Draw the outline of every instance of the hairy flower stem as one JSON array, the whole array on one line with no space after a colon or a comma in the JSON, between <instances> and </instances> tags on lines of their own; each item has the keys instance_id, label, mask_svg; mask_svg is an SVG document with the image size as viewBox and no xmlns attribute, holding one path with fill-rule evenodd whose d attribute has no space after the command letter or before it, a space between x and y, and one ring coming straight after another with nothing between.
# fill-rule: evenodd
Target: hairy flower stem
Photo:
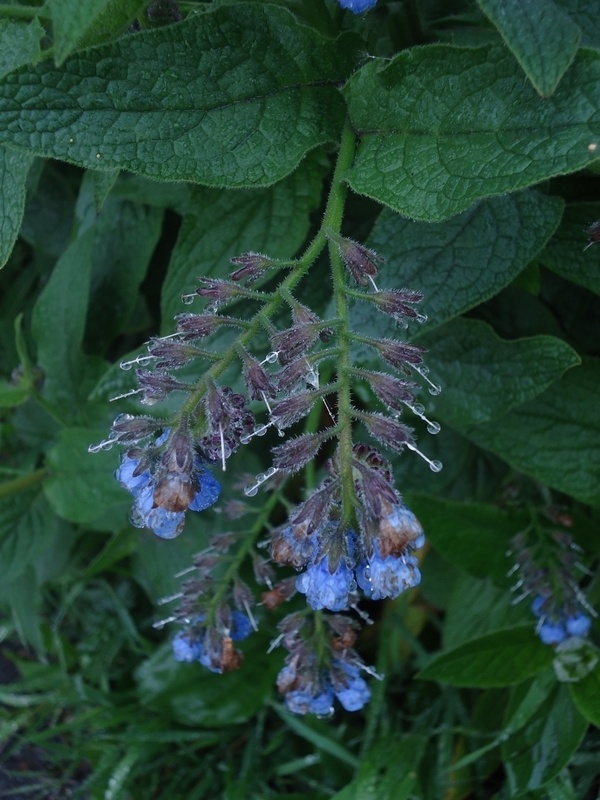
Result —
<instances>
[{"instance_id":1,"label":"hairy flower stem","mask_svg":"<svg viewBox=\"0 0 600 800\"><path fill-rule=\"evenodd\" d=\"M251 342L261 328L270 320L283 304L286 293L292 292L307 273L326 244L328 230L339 231L342 219L346 189L343 179L344 174L351 164L354 156L355 140L352 130L348 127L343 132L338 157L322 222L317 234L288 276L274 293L273 297L254 316L247 324L246 328L222 354L218 362L212 365L198 382L182 407L182 416L194 420L195 416L210 383L219 377L233 362L237 356L240 346L244 347ZM337 298L344 296L339 281L343 280L341 259L338 254L335 269L339 272ZM346 322L340 321L347 343L347 305L342 298L341 303L345 309ZM348 370L348 354L346 345L346 375ZM349 408L349 387L347 387L348 401ZM349 422L347 410L345 419Z\"/></svg>"},{"instance_id":2,"label":"hairy flower stem","mask_svg":"<svg viewBox=\"0 0 600 800\"><path fill-rule=\"evenodd\" d=\"M211 598L210 608L207 615L208 623L212 622L212 616L227 594L231 583L238 573L244 561L254 546L258 537L264 530L273 510L281 499L281 495L285 485L284 480L262 506L259 514L249 533L245 535L241 545L229 563L225 572L220 579L219 584Z\"/></svg>"},{"instance_id":3,"label":"hairy flower stem","mask_svg":"<svg viewBox=\"0 0 600 800\"><path fill-rule=\"evenodd\" d=\"M329 247L336 315L339 320L337 327L338 346L340 351L337 364L339 387L337 395L338 405L337 429L340 452L340 472L342 491L342 522L348 527L353 524L354 485L352 469L352 409L350 384L351 370L350 350L351 334L349 320L349 311L346 293L346 281L345 268L338 247L331 237ZM330 197L331 209L329 220L329 227L335 234L340 231L347 188L345 184L340 181L332 186ZM350 161L354 152L355 140L352 131L347 127L343 133L340 153L344 147L348 152Z\"/></svg>"}]
</instances>

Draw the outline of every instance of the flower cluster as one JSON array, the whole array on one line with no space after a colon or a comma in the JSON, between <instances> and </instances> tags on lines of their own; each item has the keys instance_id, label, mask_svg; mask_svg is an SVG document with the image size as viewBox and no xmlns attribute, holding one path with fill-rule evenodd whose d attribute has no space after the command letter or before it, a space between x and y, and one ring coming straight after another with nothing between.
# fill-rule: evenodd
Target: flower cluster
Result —
<instances>
[{"instance_id":1,"label":"flower cluster","mask_svg":"<svg viewBox=\"0 0 600 800\"><path fill-rule=\"evenodd\" d=\"M356 14L360 14L375 7L377 0L339 0L340 6L344 9L349 10Z\"/></svg>"},{"instance_id":2,"label":"flower cluster","mask_svg":"<svg viewBox=\"0 0 600 800\"><path fill-rule=\"evenodd\" d=\"M418 450L414 430L401 417L404 413L424 423L431 434L441 427L428 418L417 396L423 382L434 396L441 390L428 376L423 347L394 338L370 336L351 327L351 306L363 302L401 328L427 320L417 309L423 294L406 288L379 289L376 282L383 259L372 250L324 226L318 241L330 249L335 311L324 318L296 297L296 286L316 258L281 263L252 251L232 259L235 268L229 279L204 278L184 302L206 301L203 311L177 314L175 334L149 340L145 352L120 364L125 371L135 367L138 387L119 397L138 397L145 406L170 400L168 418L122 414L115 419L109 437L91 450L121 445L126 448L115 478L133 496L132 523L168 540L182 533L187 511L202 511L217 503L222 488L211 472L217 464L224 471L232 454L255 438L275 433L284 440L270 446L272 464L244 487L245 496L253 497L267 480L276 485L272 504L251 532L213 537L209 547L193 560L192 573L178 594L181 604L168 620L183 625L173 640L173 655L178 661L199 663L214 673L240 667L243 654L234 645L257 627L252 611L254 595L238 575L244 561L252 559L256 583L266 585L262 606L271 610L301 594L309 606L301 620L293 613L284 620L283 642L289 653L277 683L289 708L297 713L329 714L335 699L347 710L359 710L371 696L362 673L368 671L354 650L355 627L337 612L356 608L362 597L372 601L392 599L421 582L416 552L425 543L422 527L395 487L392 466L382 453L414 452L436 473L442 465ZM321 481L298 502L285 497L287 477L311 465L322 472ZM383 363L380 370L353 364L353 347L367 347ZM272 513L279 503L287 507L286 522L272 529ZM254 546L267 529L269 558L261 558ZM362 384L358 398L370 394L374 408L353 402L353 385ZM279 579L274 565L295 568L301 574ZM248 509L239 500L233 514L236 519ZM378 447L354 438L358 430ZM193 366L201 373L196 382L189 382ZM182 397L180 410L173 412L175 396ZM311 610L335 612L322 619ZM349 5L356 13L367 6ZM230 498L221 510L229 514Z\"/></svg>"},{"instance_id":3,"label":"flower cluster","mask_svg":"<svg viewBox=\"0 0 600 800\"><path fill-rule=\"evenodd\" d=\"M375 674L366 667L358 655L352 648L356 638L357 625L352 620L340 615L328 617L329 635L325 634L326 644L324 648L317 648L317 631L307 632L302 628L308 627L306 618L295 613L283 619L279 626L282 632L279 640L288 651L285 663L277 678L277 688L284 697L286 705L292 712L302 715L309 713L328 718L333 713L335 698L346 711L358 711L369 701L371 693L360 671Z\"/></svg>"},{"instance_id":4,"label":"flower cluster","mask_svg":"<svg viewBox=\"0 0 600 800\"><path fill-rule=\"evenodd\" d=\"M180 428L171 436L168 427L156 440L154 444L143 449L133 448L125 454L115 475L120 484L134 496L134 503L130 520L135 527L148 528L161 538L170 539L176 537L185 525L185 510L202 511L213 505L219 498L221 487L200 457L184 429ZM116 421L112 431L126 427L128 420L120 418Z\"/></svg>"},{"instance_id":5,"label":"flower cluster","mask_svg":"<svg viewBox=\"0 0 600 800\"><path fill-rule=\"evenodd\" d=\"M576 577L576 572L587 572L580 561L581 550L575 543L570 533L557 525L561 523L571 524L570 518L551 505L542 509L538 520L529 528L512 538L510 553L516 561L512 571L520 575L512 590L519 592L516 601L532 596L531 611L537 620L536 633L544 644L556 647L570 647L569 641L584 639L590 631L595 612L589 605ZM548 520L553 524L549 527Z\"/></svg>"},{"instance_id":6,"label":"flower cluster","mask_svg":"<svg viewBox=\"0 0 600 800\"><path fill-rule=\"evenodd\" d=\"M274 562L306 569L296 580L296 590L306 595L307 601L313 609L343 610L357 602L356 592L359 587L367 598L377 600L396 597L406 589L416 586L421 581L416 558L412 553L424 544L424 535L418 520L404 504L392 485L390 467L376 449L359 444L353 448L352 466L356 504L357 531L347 528L339 518L341 483L338 463L333 458L328 466L329 475L317 491L295 509L287 524L272 534L271 553Z\"/></svg>"}]
</instances>

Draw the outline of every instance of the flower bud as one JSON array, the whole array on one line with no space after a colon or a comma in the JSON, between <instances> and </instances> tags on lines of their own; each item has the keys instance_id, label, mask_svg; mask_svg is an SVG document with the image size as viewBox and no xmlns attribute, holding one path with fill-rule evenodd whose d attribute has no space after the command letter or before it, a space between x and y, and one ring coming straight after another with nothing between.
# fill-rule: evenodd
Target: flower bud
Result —
<instances>
[{"instance_id":1,"label":"flower bud","mask_svg":"<svg viewBox=\"0 0 600 800\"><path fill-rule=\"evenodd\" d=\"M381 263L386 260L380 256L375 252L351 239L339 236L336 234L330 234L330 238L334 241L339 250L342 260L357 284L362 285L367 285L370 283L369 278L373 278L377 276L378 272L377 263Z\"/></svg>"},{"instance_id":2,"label":"flower bud","mask_svg":"<svg viewBox=\"0 0 600 800\"><path fill-rule=\"evenodd\" d=\"M293 473L299 470L315 457L324 441L331 436L331 432L327 430L317 434L306 434L290 439L286 442L273 448L272 452L273 456L273 463L276 468L289 473Z\"/></svg>"},{"instance_id":3,"label":"flower bud","mask_svg":"<svg viewBox=\"0 0 600 800\"><path fill-rule=\"evenodd\" d=\"M381 414L371 413L360 413L359 417L371 435L385 446L396 452L402 452L406 443L413 443L412 430L406 426Z\"/></svg>"}]
</instances>

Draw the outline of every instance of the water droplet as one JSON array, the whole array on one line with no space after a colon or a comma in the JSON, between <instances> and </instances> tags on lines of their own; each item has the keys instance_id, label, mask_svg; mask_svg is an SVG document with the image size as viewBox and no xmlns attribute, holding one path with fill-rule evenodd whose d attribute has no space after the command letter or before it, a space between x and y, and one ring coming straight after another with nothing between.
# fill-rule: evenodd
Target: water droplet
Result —
<instances>
[{"instance_id":1,"label":"water droplet","mask_svg":"<svg viewBox=\"0 0 600 800\"><path fill-rule=\"evenodd\" d=\"M124 361L120 363L120 368L125 371L131 370L135 362L133 361Z\"/></svg>"},{"instance_id":2,"label":"water droplet","mask_svg":"<svg viewBox=\"0 0 600 800\"><path fill-rule=\"evenodd\" d=\"M415 404L411 407L413 412L413 413L418 416L419 416L423 415L425 411L425 407L421 404Z\"/></svg>"},{"instance_id":3,"label":"water droplet","mask_svg":"<svg viewBox=\"0 0 600 800\"><path fill-rule=\"evenodd\" d=\"M268 353L266 357L265 356L265 361L272 364L277 362L278 361L279 353L275 351Z\"/></svg>"},{"instance_id":4,"label":"water droplet","mask_svg":"<svg viewBox=\"0 0 600 800\"><path fill-rule=\"evenodd\" d=\"M434 460L429 462L429 464L431 471L437 473L441 471L443 467L443 465L441 461L437 460Z\"/></svg>"},{"instance_id":5,"label":"water droplet","mask_svg":"<svg viewBox=\"0 0 600 800\"><path fill-rule=\"evenodd\" d=\"M245 434L240 437L240 443L243 444L248 444L252 438L251 434Z\"/></svg>"},{"instance_id":6,"label":"water droplet","mask_svg":"<svg viewBox=\"0 0 600 800\"><path fill-rule=\"evenodd\" d=\"M436 422L429 422L428 426L427 424L427 429L428 433L432 434L436 434L440 432L441 428L440 424Z\"/></svg>"},{"instance_id":7,"label":"water droplet","mask_svg":"<svg viewBox=\"0 0 600 800\"><path fill-rule=\"evenodd\" d=\"M186 305L190 305L193 303L196 296L195 294L187 294L181 296L181 302Z\"/></svg>"},{"instance_id":8,"label":"water droplet","mask_svg":"<svg viewBox=\"0 0 600 800\"><path fill-rule=\"evenodd\" d=\"M258 437L263 436L266 434L268 427L267 425L264 425L257 428L254 430L253 435L260 436Z\"/></svg>"},{"instance_id":9,"label":"water droplet","mask_svg":"<svg viewBox=\"0 0 600 800\"><path fill-rule=\"evenodd\" d=\"M267 478L268 477L264 473L260 473L254 477L257 483L263 483Z\"/></svg>"},{"instance_id":10,"label":"water droplet","mask_svg":"<svg viewBox=\"0 0 600 800\"><path fill-rule=\"evenodd\" d=\"M427 314L418 314L415 318L417 322L422 323L423 323L427 322L428 318Z\"/></svg>"},{"instance_id":11,"label":"water droplet","mask_svg":"<svg viewBox=\"0 0 600 800\"><path fill-rule=\"evenodd\" d=\"M140 403L146 406L152 406L159 402L159 398L155 397L146 396L146 397L141 398Z\"/></svg>"},{"instance_id":12,"label":"water droplet","mask_svg":"<svg viewBox=\"0 0 600 800\"><path fill-rule=\"evenodd\" d=\"M435 384L431 384L429 388L429 393L434 396L436 396L440 394L442 390L442 386Z\"/></svg>"},{"instance_id":13,"label":"water droplet","mask_svg":"<svg viewBox=\"0 0 600 800\"><path fill-rule=\"evenodd\" d=\"M254 485L248 485L244 487L244 494L248 497L255 497L258 491L258 486Z\"/></svg>"},{"instance_id":14,"label":"water droplet","mask_svg":"<svg viewBox=\"0 0 600 800\"><path fill-rule=\"evenodd\" d=\"M88 448L88 453L96 453L102 451L107 451L111 449L115 443L114 440L109 438L109 439L104 440L99 443L94 445L90 445Z\"/></svg>"},{"instance_id":15,"label":"water droplet","mask_svg":"<svg viewBox=\"0 0 600 800\"><path fill-rule=\"evenodd\" d=\"M266 475L266 477L269 478L276 474L279 470L277 469L279 468L271 467L267 470Z\"/></svg>"},{"instance_id":16,"label":"water droplet","mask_svg":"<svg viewBox=\"0 0 600 800\"><path fill-rule=\"evenodd\" d=\"M421 375L424 377L428 375L429 373L429 368L425 365L420 365L416 367L416 371Z\"/></svg>"}]
</instances>

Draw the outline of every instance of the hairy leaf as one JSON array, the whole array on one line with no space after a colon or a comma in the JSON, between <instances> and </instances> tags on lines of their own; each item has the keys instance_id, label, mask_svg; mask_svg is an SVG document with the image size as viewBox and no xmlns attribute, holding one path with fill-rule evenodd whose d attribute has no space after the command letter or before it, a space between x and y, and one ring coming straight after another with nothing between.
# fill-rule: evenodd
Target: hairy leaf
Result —
<instances>
[{"instance_id":1,"label":"hairy leaf","mask_svg":"<svg viewBox=\"0 0 600 800\"><path fill-rule=\"evenodd\" d=\"M600 52L582 49L551 99L540 98L508 51L498 47L467 49L438 45L405 51L390 62L370 61L349 81L345 90L352 122L361 139L354 165L347 175L352 188L414 219L438 221L464 210L477 199L523 188L548 178L580 169L593 161L600 131L596 118L600 102Z\"/></svg>"}]
</instances>

